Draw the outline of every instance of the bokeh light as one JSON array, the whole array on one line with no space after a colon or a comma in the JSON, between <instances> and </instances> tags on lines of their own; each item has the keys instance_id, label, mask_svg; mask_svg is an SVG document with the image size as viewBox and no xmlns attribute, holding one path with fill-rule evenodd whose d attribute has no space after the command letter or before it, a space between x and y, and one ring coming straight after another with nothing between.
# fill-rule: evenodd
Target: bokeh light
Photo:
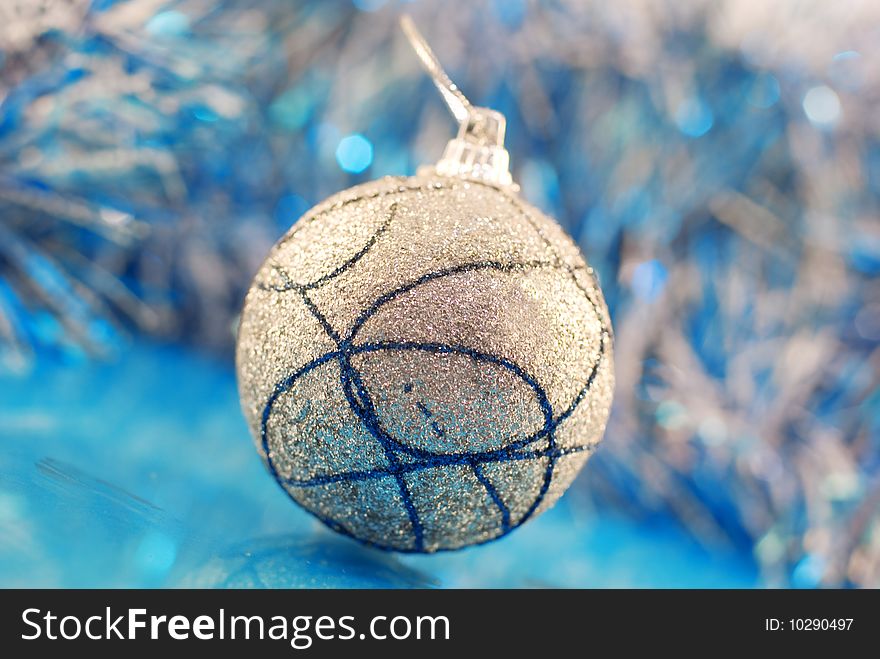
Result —
<instances>
[{"instance_id":1,"label":"bokeh light","mask_svg":"<svg viewBox=\"0 0 880 659\"><path fill-rule=\"evenodd\" d=\"M373 146L363 135L357 134L347 136L340 140L335 152L336 159L342 169L347 172L354 173L360 173L367 169L371 164L373 159Z\"/></svg>"},{"instance_id":2,"label":"bokeh light","mask_svg":"<svg viewBox=\"0 0 880 659\"><path fill-rule=\"evenodd\" d=\"M831 89L826 86L817 86L808 90L804 97L803 104L803 109L809 120L815 124L823 126L833 126L838 120L840 116L841 108L838 95Z\"/></svg>"}]
</instances>

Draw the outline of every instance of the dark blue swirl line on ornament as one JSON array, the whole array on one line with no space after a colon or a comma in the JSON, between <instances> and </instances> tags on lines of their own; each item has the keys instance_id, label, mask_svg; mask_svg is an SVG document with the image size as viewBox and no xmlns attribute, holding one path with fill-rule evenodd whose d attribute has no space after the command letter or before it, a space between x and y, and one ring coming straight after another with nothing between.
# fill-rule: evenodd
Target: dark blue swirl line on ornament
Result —
<instances>
[{"instance_id":1,"label":"dark blue swirl line on ornament","mask_svg":"<svg viewBox=\"0 0 880 659\"><path fill-rule=\"evenodd\" d=\"M547 463L540 490L529 508L515 524L510 523L509 511L491 482L481 473L478 478L502 516L502 532L490 540L502 537L528 520L541 504L549 488L556 462L563 456L592 449L592 445L560 449L555 444L554 430L567 416L554 417L552 407L543 390L532 377L512 361L476 351L468 347L406 342L373 343L354 346L341 341L340 349L325 353L282 381L275 389L263 412L261 428L262 445L274 477L283 486L305 488L343 482L357 482L373 478L394 477L397 482L402 501L413 528L414 544L412 551L424 551L424 531L404 476L428 469L459 464L473 466L519 460L547 458ZM439 354L463 354L479 362L496 364L515 374L530 385L545 415L544 425L537 432L495 450L463 453L439 453L407 446L391 435L381 424L373 403L359 372L350 364L352 356L382 350L416 350ZM283 477L277 471L269 455L268 424L272 409L278 398L289 390L298 379L314 369L334 360L339 363L343 390L352 411L383 448L389 466L363 472L344 472L303 481ZM547 437L547 448L526 452L520 449ZM402 463L397 455L402 452L422 458L418 463ZM340 522L329 524L336 531L345 527ZM598 362L591 371L590 383L598 368ZM399 547L382 547L389 550L407 551ZM362 541L349 531L341 531Z\"/></svg>"},{"instance_id":2,"label":"dark blue swirl line on ornament","mask_svg":"<svg viewBox=\"0 0 880 659\"><path fill-rule=\"evenodd\" d=\"M413 192L418 193L424 190L423 185L405 185L406 177L389 177L390 180L395 178L401 182L399 186L389 189L352 197L341 202L335 203L321 211L310 215L306 214L299 219L288 232L278 242L279 247L287 243L293 238L304 228L332 212L356 203L382 198L389 195ZM434 187L434 189L456 189L456 185Z\"/></svg>"},{"instance_id":3,"label":"dark blue swirl line on ornament","mask_svg":"<svg viewBox=\"0 0 880 659\"><path fill-rule=\"evenodd\" d=\"M350 355L343 351L339 358L343 391L350 406L361 422L381 445L395 477L403 504L412 527L415 551L424 551L424 530L403 473L400 471L401 463L395 448L396 442L381 426L378 421L378 416L371 398L367 392L359 374L350 363ZM359 401L355 398L352 389L352 383L356 384Z\"/></svg>"},{"instance_id":4,"label":"dark blue swirl line on ornament","mask_svg":"<svg viewBox=\"0 0 880 659\"><path fill-rule=\"evenodd\" d=\"M446 433L436 420L432 418L433 414L424 402L421 401L417 402L417 407L429 423L433 431L438 438L443 439L446 437Z\"/></svg>"},{"instance_id":5,"label":"dark blue swirl line on ornament","mask_svg":"<svg viewBox=\"0 0 880 659\"><path fill-rule=\"evenodd\" d=\"M340 384L351 409L371 434L380 444L389 463L395 471L394 475L403 504L409 518L414 537L414 549L421 552L424 548L424 530L404 476L399 472L400 460L395 449L397 442L379 425L377 412L357 370L352 366L350 344L343 343L324 316L312 302L304 289L301 294L307 306L339 348L338 359L340 370ZM357 397L353 388L357 387Z\"/></svg>"},{"instance_id":6,"label":"dark blue swirl line on ornament","mask_svg":"<svg viewBox=\"0 0 880 659\"><path fill-rule=\"evenodd\" d=\"M303 302L312 315L316 318L327 335L337 346L341 347L342 341L337 333L311 299L305 290L300 290L300 296Z\"/></svg>"},{"instance_id":7,"label":"dark blue swirl line on ornament","mask_svg":"<svg viewBox=\"0 0 880 659\"><path fill-rule=\"evenodd\" d=\"M468 464L503 517L501 532L476 544L481 544L503 537L529 519L542 503L550 486L557 461L563 456L593 449L594 444L566 448L558 448L554 434L555 428L570 416L587 395L605 355L607 338L612 334L600 306L578 279L576 272L580 268L566 264L551 241L512 196L504 196L533 228L554 256L554 260L511 263L488 261L465 264L426 274L380 297L359 315L346 337L342 339L306 293L328 282L346 271L366 255L389 226L396 213L397 203L391 206L388 217L359 252L330 273L309 284L295 284L279 265L275 269L286 281L284 288L260 284L261 288L280 292L294 290L300 293L306 306L338 348L315 359L278 383L264 408L261 421L261 444L271 473L282 488L293 487L309 488L333 483L350 482L393 476L397 481L401 497L413 530L414 544L412 549L383 545L355 535L341 523L312 510L306 510L330 528L361 542L381 549L397 551L424 551L424 530L403 475L452 464ZM566 410L556 417L544 391L536 381L512 361L464 347L430 343L400 342L368 343L354 346L354 339L364 324L388 302L419 286L444 277L481 270L509 272L536 268L565 269L592 307L601 328L597 358L585 383ZM381 425L373 403L359 372L351 365L351 356L362 353L396 349L429 351L438 354L464 354L475 360L494 363L508 369L529 384L536 396L545 418L544 426L528 437L506 445L499 450L458 454L443 454L410 447L398 441ZM383 448L389 466L365 471L354 471L316 477L307 481L284 478L278 472L270 455L267 426L275 402L304 374L334 360L340 365L340 382L351 410ZM547 461L541 488L529 508L515 524L511 524L509 510L497 490L482 470L482 464L543 458ZM526 452L520 449L545 438L547 448ZM400 187L385 193L374 193L368 198L376 198L393 192L416 191L417 187ZM422 460L403 464L397 452L405 452ZM345 200L344 205L361 200L367 196ZM296 234L296 229L282 240L282 244ZM307 219L313 221L329 210Z\"/></svg>"},{"instance_id":8,"label":"dark blue swirl line on ornament","mask_svg":"<svg viewBox=\"0 0 880 659\"><path fill-rule=\"evenodd\" d=\"M548 452L515 453L516 450L546 437L550 429L559 425L571 411L571 407L561 415L551 419L541 429L523 439L513 442L502 441L504 448L491 451L483 451L460 453L437 453L413 448L394 440L396 449L434 460L438 465L453 464L464 464L474 458L481 461L496 461L526 459L547 456ZM475 359L508 367L512 372L526 373L510 361L486 354L480 353L469 348L439 344L404 343L375 343L352 346L346 350L349 356L382 350L419 350L443 354L465 354ZM261 434L263 448L267 453L267 425L271 411L278 397L290 390L296 381L316 368L335 360L342 360L346 355L341 349L326 353L315 359L282 380L276 385L262 413ZM403 471L408 471L410 465L420 465L423 469L431 464L417 462L402 466ZM598 367L594 365L588 382L592 382ZM573 451L569 449L560 449L557 454L561 456ZM592 444L575 448L579 451L592 448ZM551 405L544 394L543 398L549 411Z\"/></svg>"},{"instance_id":9,"label":"dark blue swirl line on ornament","mask_svg":"<svg viewBox=\"0 0 880 659\"><path fill-rule=\"evenodd\" d=\"M470 465L475 476L487 491L490 497L496 506L500 510L502 517L502 534L509 533L511 525L510 512L494 485L485 474L479 462L474 462Z\"/></svg>"},{"instance_id":10,"label":"dark blue swirl line on ornament","mask_svg":"<svg viewBox=\"0 0 880 659\"><path fill-rule=\"evenodd\" d=\"M535 433L523 439L506 444L505 448L513 450L534 442L549 435L558 423L554 422L552 407L543 389L534 378L519 366L510 360L486 353L464 346L449 345L438 343L400 342L390 341L363 344L346 348L352 355L384 351L415 351L426 352L437 355L447 355L456 354L466 356L478 363L487 363L502 367L525 382L533 392L542 414L544 421L542 428ZM416 448L392 438L396 449L413 456L426 458L439 455L435 452Z\"/></svg>"},{"instance_id":11,"label":"dark blue swirl line on ornament","mask_svg":"<svg viewBox=\"0 0 880 659\"><path fill-rule=\"evenodd\" d=\"M475 461L479 464L512 462L546 458L551 456L557 459L566 455L595 450L597 443L563 448L509 452L502 450L490 454L486 452L476 453L437 454L435 459L404 463L399 466L399 473L407 474L441 466L471 465ZM369 469L318 475L307 479L281 478L283 483L292 487L305 488L315 487L342 482L356 482L379 479L391 476L395 473L387 467L377 467Z\"/></svg>"},{"instance_id":12,"label":"dark blue swirl line on ornament","mask_svg":"<svg viewBox=\"0 0 880 659\"><path fill-rule=\"evenodd\" d=\"M426 190L438 191L445 190L454 191L462 186L481 187L501 194L514 210L519 215L531 226L548 249L555 257L554 266L567 270L592 306L602 327L603 335L613 336L613 329L605 320L597 303L577 279L575 271L583 268L579 266L572 266L565 263L555 246L516 197L493 185L475 180L465 182L454 180L433 183L427 188L422 184L410 184L407 177L388 177L386 178L399 181L399 185L375 192L354 196L314 214L303 216L278 243L278 248L290 241L305 227L324 217L331 212L364 201L380 199L390 195L409 193L422 193ZM379 236L387 230L398 205L395 201L390 208L391 212L383 225L379 227L363 249L354 257L328 275L311 284L299 285L294 283L280 266L273 266L287 281L289 287L277 287L261 283L257 284L259 288L281 292L289 290L311 289L329 281L351 267L369 251L376 242ZM598 289L599 283L594 270L588 269L588 273Z\"/></svg>"},{"instance_id":13,"label":"dark blue swirl line on ornament","mask_svg":"<svg viewBox=\"0 0 880 659\"><path fill-rule=\"evenodd\" d=\"M364 311L356 319L347 337L347 341L352 341L367 321L373 316L386 304L394 300L400 296L430 282L450 276L478 271L491 270L505 273L523 270L528 270L544 268L560 268L558 264L549 261L537 260L521 262L511 262L507 263L491 260L462 264L427 273L379 297Z\"/></svg>"},{"instance_id":14,"label":"dark blue swirl line on ornament","mask_svg":"<svg viewBox=\"0 0 880 659\"><path fill-rule=\"evenodd\" d=\"M295 283L284 268L276 263L272 267L285 281L285 286L270 286L259 282L258 286L264 290L272 290L278 292L293 290L302 293L319 287L350 269L367 254L382 234L386 232L396 215L398 207L398 203L392 203L388 215L384 221L368 240L366 244L358 252L328 274L321 277L315 281L304 284Z\"/></svg>"},{"instance_id":15,"label":"dark blue swirl line on ornament","mask_svg":"<svg viewBox=\"0 0 880 659\"><path fill-rule=\"evenodd\" d=\"M552 406L537 381L512 361L465 347L411 342L393 342L353 345L347 340L339 341L335 332L329 333L340 349L326 353L284 380L282 386L276 388L264 411L261 432L263 444L273 475L282 487L287 480L280 476L269 458L267 426L272 407L279 396L289 389L297 379L312 369L335 359L340 365L343 389L352 410L384 449L391 465L386 474L396 478L403 503L411 523L415 540L412 551L420 552L424 550L423 529L404 478L404 474L454 463L448 460L459 456L431 452L413 448L401 443L383 428L359 374L349 361L353 355L384 350L418 350L441 354L464 354L475 360L499 365L517 375L533 389L545 416L545 424L538 432L496 451L464 454L465 464L499 462L511 459L515 450L546 437L549 443L548 448L536 453L534 457L546 457L548 461L540 489L531 506L517 522L502 529L500 534L486 541L502 537L528 520L541 504L549 488L557 460L564 454L556 448L553 431L575 408L582 399L595 377L600 363L603 346L600 342L600 356L594 364L587 382L571 406L557 418L553 417ZM423 458L424 462L416 468L401 464L395 451L403 451ZM316 515L331 528L361 541L366 541L346 530L341 523ZM309 299L306 305L327 331L329 323ZM361 479L340 474L340 478L332 482L356 481ZM354 378L359 384L356 398L349 382ZM399 547L386 547L367 541L367 543L388 550L407 551ZM504 509L498 505L503 520ZM487 488L487 494L498 504ZM487 268L485 263L475 264ZM583 450L591 447L577 447Z\"/></svg>"}]
</instances>

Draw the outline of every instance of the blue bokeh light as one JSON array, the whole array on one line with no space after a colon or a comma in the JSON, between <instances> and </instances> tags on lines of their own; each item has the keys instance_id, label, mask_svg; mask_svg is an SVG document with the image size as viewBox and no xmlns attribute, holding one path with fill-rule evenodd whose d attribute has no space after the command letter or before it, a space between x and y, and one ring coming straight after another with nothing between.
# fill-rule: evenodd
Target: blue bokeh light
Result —
<instances>
[{"instance_id":1,"label":"blue bokeh light","mask_svg":"<svg viewBox=\"0 0 880 659\"><path fill-rule=\"evenodd\" d=\"M714 115L707 103L698 97L691 97L681 102L675 112L675 122L680 131L686 135L692 137L699 137L707 133L712 127L714 123Z\"/></svg>"},{"instance_id":2,"label":"blue bokeh light","mask_svg":"<svg viewBox=\"0 0 880 659\"><path fill-rule=\"evenodd\" d=\"M360 173L367 169L371 164L373 160L373 147L371 143L367 138L360 134L354 134L345 137L340 140L335 152L336 159L340 167L345 171L351 173Z\"/></svg>"}]
</instances>

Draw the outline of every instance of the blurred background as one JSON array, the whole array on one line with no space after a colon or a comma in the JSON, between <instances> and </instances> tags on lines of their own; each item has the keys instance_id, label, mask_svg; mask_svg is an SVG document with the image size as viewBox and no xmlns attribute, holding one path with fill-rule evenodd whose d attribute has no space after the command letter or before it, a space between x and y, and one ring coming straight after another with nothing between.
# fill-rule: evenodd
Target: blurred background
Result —
<instances>
[{"instance_id":1,"label":"blurred background","mask_svg":"<svg viewBox=\"0 0 880 659\"><path fill-rule=\"evenodd\" d=\"M880 4L870 0L776 0L772 3L696 0L473 0L466 2L371 0L0 0L0 586L880 586L880 55ZM506 113L513 173L527 199L561 221L599 273L616 327L617 394L606 440L560 505L504 541L440 557L397 557L367 550L316 527L264 473L239 412L231 357L237 316L245 290L268 249L308 207L355 183L434 163L456 127L396 25L400 12L411 13L453 78L474 103Z\"/></svg>"}]
</instances>

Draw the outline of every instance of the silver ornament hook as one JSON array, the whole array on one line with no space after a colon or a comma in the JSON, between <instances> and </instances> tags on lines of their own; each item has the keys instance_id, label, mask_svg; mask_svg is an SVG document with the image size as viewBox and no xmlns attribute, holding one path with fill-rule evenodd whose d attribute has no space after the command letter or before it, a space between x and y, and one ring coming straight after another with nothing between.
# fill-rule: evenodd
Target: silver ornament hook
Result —
<instances>
[{"instance_id":1,"label":"silver ornament hook","mask_svg":"<svg viewBox=\"0 0 880 659\"><path fill-rule=\"evenodd\" d=\"M400 19L401 27L423 66L440 92L449 109L459 124L458 136L448 142L443 155L435 168L437 173L446 176L456 176L477 180L499 186L515 188L509 170L509 155L504 146L506 119L500 112L487 108L474 106L466 97L443 69L432 50L409 16L404 14Z\"/></svg>"},{"instance_id":2,"label":"silver ornament hook","mask_svg":"<svg viewBox=\"0 0 880 659\"><path fill-rule=\"evenodd\" d=\"M451 112L459 123L463 123L468 119L472 106L470 102L445 72L436 56L423 36L418 30L410 15L401 15L400 24L402 29L426 71L431 77L444 99Z\"/></svg>"}]
</instances>

